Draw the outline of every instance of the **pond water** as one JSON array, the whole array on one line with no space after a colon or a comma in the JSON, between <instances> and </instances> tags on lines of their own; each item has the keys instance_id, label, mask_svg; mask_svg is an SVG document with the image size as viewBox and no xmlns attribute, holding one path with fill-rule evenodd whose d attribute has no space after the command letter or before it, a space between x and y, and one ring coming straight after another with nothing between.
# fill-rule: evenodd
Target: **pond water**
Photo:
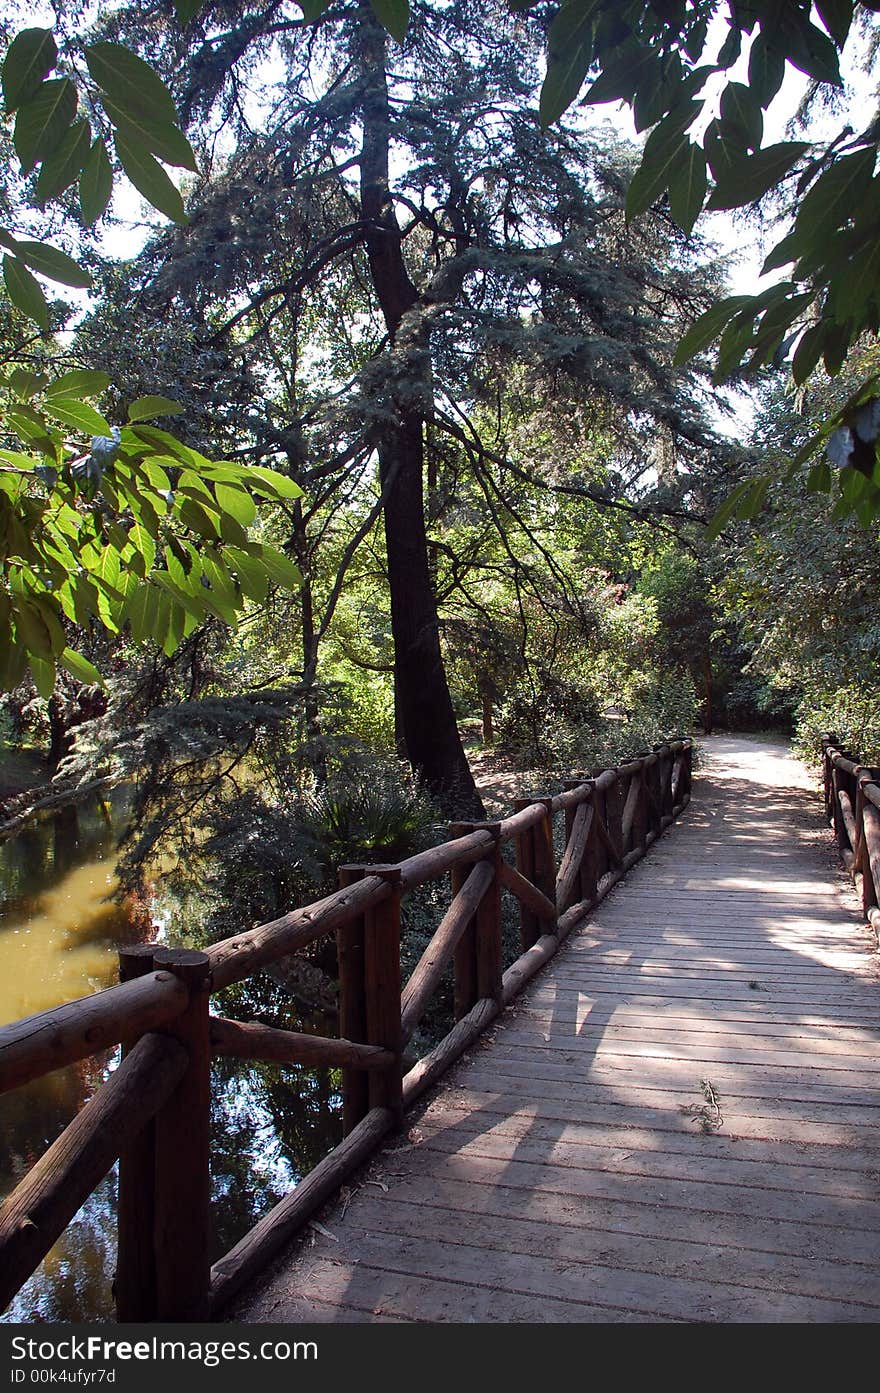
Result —
<instances>
[{"instance_id":1,"label":"pond water","mask_svg":"<svg viewBox=\"0 0 880 1393\"><path fill-rule=\"evenodd\" d=\"M197 946L185 927L155 922L156 905L150 902L121 904L107 898L113 893L118 821L125 813L119 799L112 819L98 805L45 820L0 847L0 1025L111 985L116 979L118 944L164 939L177 946ZM214 1065L212 1163L215 1258L223 1255L261 1215L342 1138L337 1079L331 1071L287 1070L223 1060ZM61 1322L114 1319L111 1283L115 1265L115 1172L99 1186L41 1266L0 1320ZM118 1051L82 1062L0 1097L0 1196L7 1194L58 1135L117 1063ZM336 1034L336 1019L297 1005L283 984L266 973L223 994L223 1014L323 1034Z\"/></svg>"}]
</instances>

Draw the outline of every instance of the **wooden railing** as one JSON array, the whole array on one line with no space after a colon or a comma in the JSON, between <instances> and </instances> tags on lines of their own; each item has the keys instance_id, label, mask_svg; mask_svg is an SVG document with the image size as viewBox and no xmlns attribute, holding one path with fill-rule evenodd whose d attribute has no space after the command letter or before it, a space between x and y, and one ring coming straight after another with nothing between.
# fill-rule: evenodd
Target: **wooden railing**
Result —
<instances>
[{"instance_id":1,"label":"wooden railing","mask_svg":"<svg viewBox=\"0 0 880 1393\"><path fill-rule=\"evenodd\" d=\"M828 734L822 736L824 793L826 816L834 831L842 860L852 876L859 894L864 915L880 942L880 808L880 769L866 766L840 748L836 735Z\"/></svg>"},{"instance_id":2,"label":"wooden railing","mask_svg":"<svg viewBox=\"0 0 880 1393\"><path fill-rule=\"evenodd\" d=\"M114 1290L119 1320L201 1320L218 1311L305 1223L311 1215L402 1121L404 1111L436 1080L554 953L571 929L588 914L683 809L691 798L691 742L680 739L591 778L573 779L555 796L519 800L512 816L495 823L453 825L450 840L393 866L348 865L340 869L340 889L324 899L212 946L206 953L145 944L120 951L120 985L0 1029L0 1092L120 1044L120 1065L0 1208L0 1307L4 1307L27 1280L103 1176L119 1161L118 1252ZM345 1139L212 1268L209 1165L210 1064L217 1055L341 1069ZM338 946L340 1039L328 1039L210 1015L209 996L333 932ZM450 874L452 901L406 984L401 981L401 901L408 890ZM449 963L453 962L455 1026L435 1048L408 1068L403 1055ZM505 972L502 960L502 889L512 893L518 905L522 953ZM512 843L515 866L502 852Z\"/></svg>"}]
</instances>

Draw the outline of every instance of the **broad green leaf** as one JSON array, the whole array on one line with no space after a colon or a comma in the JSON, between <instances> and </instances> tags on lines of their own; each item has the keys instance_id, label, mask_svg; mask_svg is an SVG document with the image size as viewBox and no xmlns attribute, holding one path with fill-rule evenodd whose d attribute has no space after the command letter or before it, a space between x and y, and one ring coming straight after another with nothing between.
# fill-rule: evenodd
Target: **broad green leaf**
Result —
<instances>
[{"instance_id":1,"label":"broad green leaf","mask_svg":"<svg viewBox=\"0 0 880 1393\"><path fill-rule=\"evenodd\" d=\"M675 222L689 236L703 206L707 187L707 165L703 150L696 144L688 142L685 156L675 169L669 184L670 209Z\"/></svg>"},{"instance_id":2,"label":"broad green leaf","mask_svg":"<svg viewBox=\"0 0 880 1393\"><path fill-rule=\"evenodd\" d=\"M302 496L302 489L293 480L277 471L261 466L249 466L246 472L248 482L252 477L256 481L253 486L255 492L261 492L265 489L270 489L274 495L283 498L294 499ZM264 487L259 489L258 484Z\"/></svg>"},{"instance_id":3,"label":"broad green leaf","mask_svg":"<svg viewBox=\"0 0 880 1393\"><path fill-rule=\"evenodd\" d=\"M10 299L14 306L31 319L45 332L48 328L48 306L41 287L22 262L8 255L3 256L3 272L6 289Z\"/></svg>"},{"instance_id":4,"label":"broad green leaf","mask_svg":"<svg viewBox=\"0 0 880 1393\"><path fill-rule=\"evenodd\" d=\"M258 559L237 547L226 546L224 552L227 562L233 567L242 590L247 597L261 604L267 596L269 578L265 568Z\"/></svg>"},{"instance_id":5,"label":"broad green leaf","mask_svg":"<svg viewBox=\"0 0 880 1393\"><path fill-rule=\"evenodd\" d=\"M45 388L45 398L62 397L88 398L100 395L111 384L109 374L97 370L83 369L74 369L63 374Z\"/></svg>"},{"instance_id":6,"label":"broad green leaf","mask_svg":"<svg viewBox=\"0 0 880 1393\"><path fill-rule=\"evenodd\" d=\"M548 37L547 71L540 95L539 116L542 127L547 128L560 117L576 98L585 79L593 58L594 42L593 16L598 0L570 0L561 6L551 25Z\"/></svg>"},{"instance_id":7,"label":"broad green leaf","mask_svg":"<svg viewBox=\"0 0 880 1393\"><path fill-rule=\"evenodd\" d=\"M792 376L795 383L800 386L807 380L817 365L822 354L826 328L825 323L818 323L808 327L803 334L795 351L792 364Z\"/></svg>"},{"instance_id":8,"label":"broad green leaf","mask_svg":"<svg viewBox=\"0 0 880 1393\"><path fill-rule=\"evenodd\" d=\"M659 199L669 186L677 169L687 158L687 149L690 143L685 136L680 136L677 143L659 147L653 152L649 150L650 140L646 146L642 160L629 186L626 201L626 218L628 223L646 211Z\"/></svg>"},{"instance_id":9,"label":"broad green leaf","mask_svg":"<svg viewBox=\"0 0 880 1393\"><path fill-rule=\"evenodd\" d=\"M65 647L59 655L59 663L75 678L86 685L103 685L103 679L97 668L79 652L69 647Z\"/></svg>"},{"instance_id":10,"label":"broad green leaf","mask_svg":"<svg viewBox=\"0 0 880 1393\"><path fill-rule=\"evenodd\" d=\"M297 3L303 12L304 17L308 23L315 22L330 6L333 0L297 0Z\"/></svg>"},{"instance_id":11,"label":"broad green leaf","mask_svg":"<svg viewBox=\"0 0 880 1393\"><path fill-rule=\"evenodd\" d=\"M739 159L731 170L718 183L707 204L708 210L721 210L735 208L759 199L782 180L809 146L803 142L783 142L762 149L752 156Z\"/></svg>"},{"instance_id":12,"label":"broad green leaf","mask_svg":"<svg viewBox=\"0 0 880 1393\"><path fill-rule=\"evenodd\" d=\"M830 492L833 481L831 469L827 461L823 460L811 468L806 483L807 492Z\"/></svg>"},{"instance_id":13,"label":"broad green leaf","mask_svg":"<svg viewBox=\"0 0 880 1393\"><path fill-rule=\"evenodd\" d=\"M150 582L144 582L138 586L127 599L122 610L122 619L130 624L132 638L135 643L142 643L148 637L153 637L158 615L159 601L159 592Z\"/></svg>"},{"instance_id":14,"label":"broad green leaf","mask_svg":"<svg viewBox=\"0 0 880 1393\"><path fill-rule=\"evenodd\" d=\"M371 6L378 20L393 38L402 44L405 38L410 16L409 0L371 0Z\"/></svg>"},{"instance_id":15,"label":"broad green leaf","mask_svg":"<svg viewBox=\"0 0 880 1393\"><path fill-rule=\"evenodd\" d=\"M35 95L43 80L54 67L57 60L57 48L51 30L31 27L18 33L10 45L3 63L2 72L2 87L6 111L10 114L23 102Z\"/></svg>"},{"instance_id":16,"label":"broad green leaf","mask_svg":"<svg viewBox=\"0 0 880 1393\"><path fill-rule=\"evenodd\" d=\"M77 109L77 91L72 81L66 77L43 82L38 92L18 109L13 137L23 174L29 174L38 161L51 154L60 143L75 118Z\"/></svg>"},{"instance_id":17,"label":"broad green leaf","mask_svg":"<svg viewBox=\"0 0 880 1393\"><path fill-rule=\"evenodd\" d=\"M181 195L161 165L142 146L130 144L118 130L115 136L115 146L121 165L133 185L152 206L180 225L184 225L188 222Z\"/></svg>"},{"instance_id":18,"label":"broad green leaf","mask_svg":"<svg viewBox=\"0 0 880 1393\"><path fill-rule=\"evenodd\" d=\"M102 140L97 139L92 146L81 173L79 184L80 205L84 224L89 227L104 213L109 203L112 191L113 177L112 167Z\"/></svg>"},{"instance_id":19,"label":"broad green leaf","mask_svg":"<svg viewBox=\"0 0 880 1393\"><path fill-rule=\"evenodd\" d=\"M686 363L715 340L731 319L736 314L748 304L751 297L742 295L728 298L715 304L705 311L682 337L677 347L673 361L677 367Z\"/></svg>"},{"instance_id":20,"label":"broad green leaf","mask_svg":"<svg viewBox=\"0 0 880 1393\"><path fill-rule=\"evenodd\" d=\"M36 186L37 201L43 206L61 193L77 180L88 157L91 139L91 128L86 120L81 119L74 122L54 151L43 160Z\"/></svg>"},{"instance_id":21,"label":"broad green leaf","mask_svg":"<svg viewBox=\"0 0 880 1393\"><path fill-rule=\"evenodd\" d=\"M48 660L52 658L53 650L51 633L41 610L23 590L13 595L12 604L17 634L27 648L29 653ZM14 571L10 579L15 580Z\"/></svg>"},{"instance_id":22,"label":"broad green leaf","mask_svg":"<svg viewBox=\"0 0 880 1393\"><path fill-rule=\"evenodd\" d=\"M28 662L34 683L39 695L46 700L50 700L54 692L56 671L54 661L50 659L44 659L31 652L28 657Z\"/></svg>"},{"instance_id":23,"label":"broad green leaf","mask_svg":"<svg viewBox=\"0 0 880 1393\"><path fill-rule=\"evenodd\" d=\"M785 59L777 47L769 42L762 32L755 39L749 52L748 69L749 86L755 93L761 105L765 110L781 87L785 73Z\"/></svg>"},{"instance_id":24,"label":"broad green leaf","mask_svg":"<svg viewBox=\"0 0 880 1393\"><path fill-rule=\"evenodd\" d=\"M853 318L859 324L864 323L863 312L867 303L876 296L880 287L880 238L871 242L853 257L845 274L835 277L829 297L833 315L839 325Z\"/></svg>"},{"instance_id":25,"label":"broad green leaf","mask_svg":"<svg viewBox=\"0 0 880 1393\"><path fill-rule=\"evenodd\" d=\"M848 221L859 206L871 183L876 159L876 147L872 146L837 160L819 177L800 202L795 225L795 234L802 239L820 240Z\"/></svg>"},{"instance_id":26,"label":"broad green leaf","mask_svg":"<svg viewBox=\"0 0 880 1393\"><path fill-rule=\"evenodd\" d=\"M186 26L204 7L207 0L175 0L175 13L178 21L182 26Z\"/></svg>"},{"instance_id":27,"label":"broad green leaf","mask_svg":"<svg viewBox=\"0 0 880 1393\"><path fill-rule=\"evenodd\" d=\"M755 151L760 147L763 134L763 117L760 104L752 91L746 86L737 82L730 82L722 93L720 108L720 124L722 136L733 140Z\"/></svg>"},{"instance_id":28,"label":"broad green leaf","mask_svg":"<svg viewBox=\"0 0 880 1393\"><path fill-rule=\"evenodd\" d=\"M107 97L104 102L105 110L116 128L129 144L136 148L138 144L167 164L188 169L195 172L197 168L195 155L189 142L176 125L153 117L133 109L127 111Z\"/></svg>"},{"instance_id":29,"label":"broad green leaf","mask_svg":"<svg viewBox=\"0 0 880 1393\"><path fill-rule=\"evenodd\" d=\"M852 0L814 0L817 11L823 23L838 47L842 48L846 40L852 22L854 6Z\"/></svg>"},{"instance_id":30,"label":"broad green leaf","mask_svg":"<svg viewBox=\"0 0 880 1393\"><path fill-rule=\"evenodd\" d=\"M19 399L23 401L30 400L40 388L44 386L46 380L43 376L18 367L11 372L8 381L8 385Z\"/></svg>"},{"instance_id":31,"label":"broad green leaf","mask_svg":"<svg viewBox=\"0 0 880 1393\"><path fill-rule=\"evenodd\" d=\"M297 566L283 553L272 547L264 544L259 544L257 553L271 579L277 584L287 589L294 590L299 588L302 583L302 576Z\"/></svg>"},{"instance_id":32,"label":"broad green leaf","mask_svg":"<svg viewBox=\"0 0 880 1393\"><path fill-rule=\"evenodd\" d=\"M100 413L86 403L72 397L70 398L50 398L45 401L44 410L46 414L77 431L81 431L90 436L101 435L106 436L110 434L111 426Z\"/></svg>"},{"instance_id":33,"label":"broad green leaf","mask_svg":"<svg viewBox=\"0 0 880 1393\"><path fill-rule=\"evenodd\" d=\"M249 526L253 521L256 515L256 506L251 497L244 489L232 486L218 481L215 485L215 492L217 504L226 512L245 527Z\"/></svg>"},{"instance_id":34,"label":"broad green leaf","mask_svg":"<svg viewBox=\"0 0 880 1393\"><path fill-rule=\"evenodd\" d=\"M716 511L708 526L707 536L710 540L716 538L736 513L740 505L752 491L754 484L754 480L748 480L735 488Z\"/></svg>"},{"instance_id":35,"label":"broad green leaf","mask_svg":"<svg viewBox=\"0 0 880 1393\"><path fill-rule=\"evenodd\" d=\"M42 242L26 240L19 240L17 244L17 254L31 269L56 282L76 288L89 288L92 284L91 276L85 271L70 257L58 249Z\"/></svg>"},{"instance_id":36,"label":"broad green leaf","mask_svg":"<svg viewBox=\"0 0 880 1393\"><path fill-rule=\"evenodd\" d=\"M799 14L791 14L792 23L787 29L785 46L788 59L800 70L817 81L841 86L838 54L834 44L822 31L806 21L805 17Z\"/></svg>"},{"instance_id":37,"label":"broad green leaf","mask_svg":"<svg viewBox=\"0 0 880 1393\"><path fill-rule=\"evenodd\" d=\"M180 403L159 395L150 395L138 399L131 404L128 409L128 418L130 422L138 422L148 420L154 417L183 414L184 410Z\"/></svg>"},{"instance_id":38,"label":"broad green leaf","mask_svg":"<svg viewBox=\"0 0 880 1393\"><path fill-rule=\"evenodd\" d=\"M137 110L174 125L178 119L173 99L165 84L148 64L128 48L118 44L103 41L86 47L86 59L91 76L110 98L129 111Z\"/></svg>"}]
</instances>

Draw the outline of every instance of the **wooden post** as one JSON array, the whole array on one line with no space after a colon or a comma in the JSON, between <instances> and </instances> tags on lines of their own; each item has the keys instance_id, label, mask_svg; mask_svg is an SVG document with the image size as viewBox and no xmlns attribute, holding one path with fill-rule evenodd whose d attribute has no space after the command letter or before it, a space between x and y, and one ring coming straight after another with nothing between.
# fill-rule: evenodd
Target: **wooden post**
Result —
<instances>
[{"instance_id":1,"label":"wooden post","mask_svg":"<svg viewBox=\"0 0 880 1393\"><path fill-rule=\"evenodd\" d=\"M402 1089L401 973L400 866L371 866L363 868L365 874L378 876L391 887L391 895L365 914L365 933L364 976L366 1011L366 1043L393 1053L398 1059L395 1067L368 1074L368 1099L370 1108L387 1108L393 1114L397 1128L402 1125L403 1115Z\"/></svg>"},{"instance_id":2,"label":"wooden post","mask_svg":"<svg viewBox=\"0 0 880 1393\"><path fill-rule=\"evenodd\" d=\"M494 871L492 882L481 899L475 920L477 993L479 999L489 999L501 1006L503 997L503 965L501 923L501 893L500 866L501 860L500 823L485 824L493 834L495 842L491 859Z\"/></svg>"},{"instance_id":3,"label":"wooden post","mask_svg":"<svg viewBox=\"0 0 880 1393\"><path fill-rule=\"evenodd\" d=\"M118 1322L150 1322L156 1319L156 1275L154 1249L155 1194L155 1123L151 1120L121 1154L119 1164L117 1219L117 1265L113 1286ZM123 946L118 953L120 982L126 982L153 971L156 944ZM131 1048L131 1042L123 1047L123 1058Z\"/></svg>"},{"instance_id":4,"label":"wooden post","mask_svg":"<svg viewBox=\"0 0 880 1393\"><path fill-rule=\"evenodd\" d=\"M864 784L877 783L880 772L875 768L860 766L856 773L857 791L855 814L858 842L856 859L853 871L862 870L861 896L863 913L867 920L870 916L869 911L878 904L878 893L880 889L874 882L867 841L865 821L865 803Z\"/></svg>"},{"instance_id":5,"label":"wooden post","mask_svg":"<svg viewBox=\"0 0 880 1393\"><path fill-rule=\"evenodd\" d=\"M648 781L650 773L644 758L636 775L638 783L638 795L633 826L633 846L639 848L643 855L647 849L647 835L649 824L649 812Z\"/></svg>"},{"instance_id":6,"label":"wooden post","mask_svg":"<svg viewBox=\"0 0 880 1393\"><path fill-rule=\"evenodd\" d=\"M175 974L190 990L190 1005L184 1013L165 1028L165 1032L179 1039L189 1053L189 1066L177 1088L157 1115L155 1123L155 1203L154 1244L156 1271L156 1320L161 1321L201 1321L207 1317L210 1277L210 1074L211 1050L209 1028L210 961L205 954L193 950L157 948L154 953L154 967Z\"/></svg>"},{"instance_id":7,"label":"wooden post","mask_svg":"<svg viewBox=\"0 0 880 1393\"><path fill-rule=\"evenodd\" d=\"M339 1035L355 1042L366 1042L365 949L365 931L364 918L360 916L336 930L339 983ZM346 1137L369 1111L369 1086L364 1070L342 1069L343 1129ZM346 888L363 878L366 869L361 865L342 865L338 871L340 887Z\"/></svg>"},{"instance_id":8,"label":"wooden post","mask_svg":"<svg viewBox=\"0 0 880 1393\"><path fill-rule=\"evenodd\" d=\"M476 921L476 915L464 932L454 951L453 963L454 983L454 1012L456 1020L462 1019L478 1001ZM451 873L451 893L453 898L459 893L470 873L471 865L452 867ZM456 839L467 835L476 829L476 824L461 822L450 824L449 833L450 839Z\"/></svg>"},{"instance_id":9,"label":"wooden post","mask_svg":"<svg viewBox=\"0 0 880 1393\"><path fill-rule=\"evenodd\" d=\"M590 846L595 839L595 829L593 829L578 873L576 900L583 901L589 900L595 893L595 884L590 889L589 868ZM570 841L575 818L580 804L574 807L566 807L565 812L565 842L566 848ZM563 785L566 790L584 788L589 781L582 777L566 780Z\"/></svg>"},{"instance_id":10,"label":"wooden post","mask_svg":"<svg viewBox=\"0 0 880 1393\"><path fill-rule=\"evenodd\" d=\"M515 867L523 877L533 883L535 875L534 844L531 827L515 836ZM521 947L524 952L537 941L541 934L540 922L534 911L520 901L519 908ZM531 806L534 800L527 798L516 798L514 802L514 810L518 812Z\"/></svg>"},{"instance_id":11,"label":"wooden post","mask_svg":"<svg viewBox=\"0 0 880 1393\"><path fill-rule=\"evenodd\" d=\"M531 801L542 804L545 810L545 817L532 829L534 842L534 883L551 902L555 902L556 869L553 830L553 797L543 796Z\"/></svg>"}]
</instances>

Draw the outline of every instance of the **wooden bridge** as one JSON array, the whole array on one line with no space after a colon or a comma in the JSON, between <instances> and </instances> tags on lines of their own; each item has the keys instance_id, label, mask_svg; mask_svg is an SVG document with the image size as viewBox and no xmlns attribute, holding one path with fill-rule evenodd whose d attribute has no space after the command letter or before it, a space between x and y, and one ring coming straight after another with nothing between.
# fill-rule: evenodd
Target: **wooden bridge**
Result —
<instances>
[{"instance_id":1,"label":"wooden bridge","mask_svg":"<svg viewBox=\"0 0 880 1393\"><path fill-rule=\"evenodd\" d=\"M690 799L690 745L680 741L544 799L527 800L500 824L454 828L454 839L395 867L348 867L335 896L199 954L140 950L123 956L123 985L0 1032L0 1086L7 1087L124 1039L124 1062L0 1210L1 1298L8 1300L116 1157L121 1155L117 1295L120 1319L220 1317L240 1321L875 1321L880 1313L880 1130L880 1003L875 929L880 921L880 789L876 776L829 744L825 759L826 807L862 903L838 870L803 772L779 747L727 738L706 743L706 766L687 816L632 870ZM209 1273L208 1110L211 1053L342 1065L347 1139ZM331 930L338 934L341 1040L324 1040L209 1017L207 994ZM401 893L452 871L452 903L419 965L401 991L399 946ZM455 963L457 1025L435 1050L404 1073L404 1049L450 957ZM501 893L519 903L523 954L504 972L501 959ZM441 1089L416 1113L412 1105L445 1073Z\"/></svg>"}]
</instances>

